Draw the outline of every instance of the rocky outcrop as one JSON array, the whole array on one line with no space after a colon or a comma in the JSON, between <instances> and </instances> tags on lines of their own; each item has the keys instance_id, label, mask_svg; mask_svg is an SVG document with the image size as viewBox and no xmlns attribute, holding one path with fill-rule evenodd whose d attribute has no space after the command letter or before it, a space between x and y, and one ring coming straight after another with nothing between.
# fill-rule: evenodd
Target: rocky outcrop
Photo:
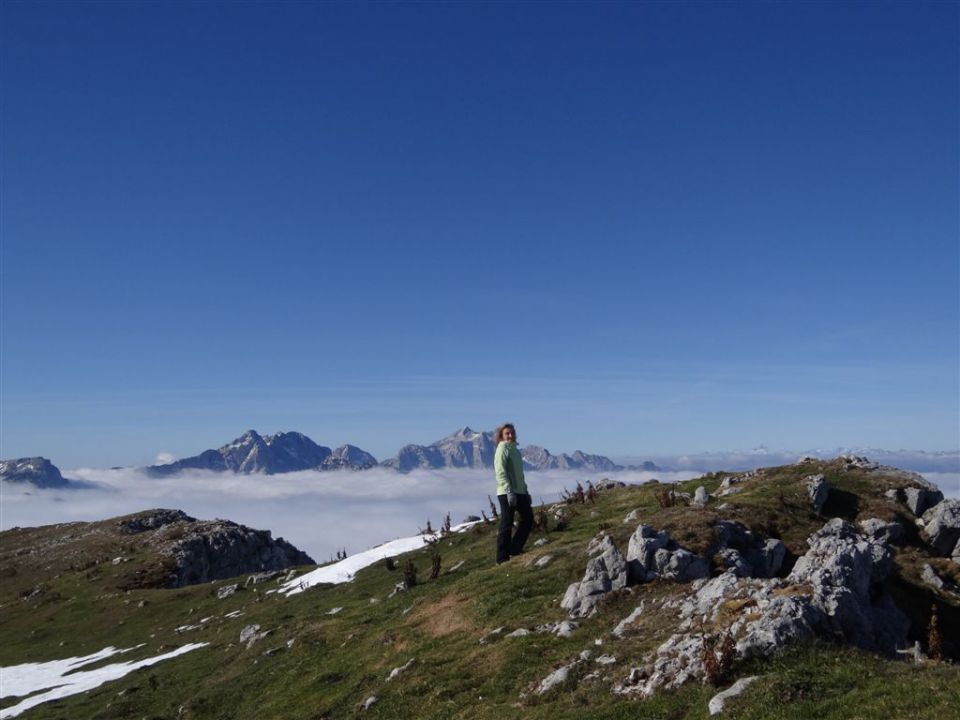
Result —
<instances>
[{"instance_id":1,"label":"rocky outcrop","mask_svg":"<svg viewBox=\"0 0 960 720\"><path fill-rule=\"evenodd\" d=\"M119 519L116 523L122 532L136 534L160 528L178 522L196 522L195 518L189 516L181 510L169 509L155 509L138 513Z\"/></svg>"},{"instance_id":2,"label":"rocky outcrop","mask_svg":"<svg viewBox=\"0 0 960 720\"><path fill-rule=\"evenodd\" d=\"M709 565L703 558L677 545L665 531L658 532L650 526L641 524L630 538L628 553L625 559L608 535L602 535L592 540L587 549L589 560L582 580L569 585L560 605L574 618L592 615L597 605L606 593L638 583L648 582L660 577L682 582L709 576Z\"/></svg>"},{"instance_id":3,"label":"rocky outcrop","mask_svg":"<svg viewBox=\"0 0 960 720\"><path fill-rule=\"evenodd\" d=\"M627 558L631 582L642 583L662 577L680 582L684 582L709 576L709 566L705 559L677 545L666 531L657 531L649 525L640 524L629 540Z\"/></svg>"},{"instance_id":4,"label":"rocky outcrop","mask_svg":"<svg viewBox=\"0 0 960 720\"><path fill-rule=\"evenodd\" d=\"M679 632L671 636L614 688L615 692L648 696L661 687L672 688L704 675L702 634L694 631L706 626L734 636L737 656L769 655L791 642L817 636L838 638L864 649L891 654L905 640L909 622L884 591L883 583L892 566L892 554L886 542L857 533L849 523L834 518L808 539L809 551L799 559L787 579L738 578L731 570L708 581L696 581L688 597L670 602L679 610Z\"/></svg>"},{"instance_id":5,"label":"rocky outcrop","mask_svg":"<svg viewBox=\"0 0 960 720\"><path fill-rule=\"evenodd\" d=\"M725 567L739 577L758 577L767 578L776 576L780 570L786 555L786 548L781 540L761 537L738 522L721 520L714 527L717 544L717 555L722 561Z\"/></svg>"},{"instance_id":6,"label":"rocky outcrop","mask_svg":"<svg viewBox=\"0 0 960 720\"><path fill-rule=\"evenodd\" d=\"M0 481L12 483L33 485L38 488L66 488L71 487L71 482L63 477L59 469L47 459L42 457L32 457L0 461Z\"/></svg>"},{"instance_id":7,"label":"rocky outcrop","mask_svg":"<svg viewBox=\"0 0 960 720\"><path fill-rule=\"evenodd\" d=\"M150 540L158 546L161 554L167 557L170 570L167 586L178 587L234 577L243 574L264 571L282 570L297 565L315 564L312 558L281 538L273 539L269 530L257 530L225 520L191 521L166 526Z\"/></svg>"}]
</instances>

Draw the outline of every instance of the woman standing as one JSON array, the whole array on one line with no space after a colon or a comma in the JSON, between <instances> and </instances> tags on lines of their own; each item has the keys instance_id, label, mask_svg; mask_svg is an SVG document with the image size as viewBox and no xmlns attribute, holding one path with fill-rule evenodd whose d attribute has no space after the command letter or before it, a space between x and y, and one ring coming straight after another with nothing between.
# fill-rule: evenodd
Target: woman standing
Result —
<instances>
[{"instance_id":1,"label":"woman standing","mask_svg":"<svg viewBox=\"0 0 960 720\"><path fill-rule=\"evenodd\" d=\"M512 423L505 423L494 432L494 440L497 444L494 462L497 485L497 494L500 507L501 522L497 539L497 564L503 563L512 556L520 554L528 537L533 524L533 515L531 501L525 481L523 470L523 461L517 446L516 430ZM516 532L511 538L515 510L520 515L520 521Z\"/></svg>"}]
</instances>

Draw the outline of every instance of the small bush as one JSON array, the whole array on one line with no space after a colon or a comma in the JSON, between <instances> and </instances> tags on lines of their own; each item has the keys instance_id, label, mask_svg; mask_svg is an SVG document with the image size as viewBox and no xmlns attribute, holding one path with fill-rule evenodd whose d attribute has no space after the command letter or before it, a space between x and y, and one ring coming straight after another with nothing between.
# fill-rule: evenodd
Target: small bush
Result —
<instances>
[{"instance_id":1,"label":"small bush","mask_svg":"<svg viewBox=\"0 0 960 720\"><path fill-rule=\"evenodd\" d=\"M431 580L436 580L440 573L441 567L441 556L438 554L434 554L432 558L430 577Z\"/></svg>"},{"instance_id":2,"label":"small bush","mask_svg":"<svg viewBox=\"0 0 960 720\"><path fill-rule=\"evenodd\" d=\"M404 583L407 589L412 588L417 585L417 570L412 560L413 559L408 559L403 569Z\"/></svg>"},{"instance_id":3,"label":"small bush","mask_svg":"<svg viewBox=\"0 0 960 720\"><path fill-rule=\"evenodd\" d=\"M396 570L397 566L394 558L390 557L386 557L383 562L386 570L391 572Z\"/></svg>"},{"instance_id":4,"label":"small bush","mask_svg":"<svg viewBox=\"0 0 960 720\"><path fill-rule=\"evenodd\" d=\"M534 521L534 529L540 532L548 532L549 528L549 516L545 506L542 502L535 514Z\"/></svg>"},{"instance_id":5,"label":"small bush","mask_svg":"<svg viewBox=\"0 0 960 720\"><path fill-rule=\"evenodd\" d=\"M660 508L663 509L671 507L675 504L675 497L672 491L668 488L664 488L659 490L656 496L657 501Z\"/></svg>"}]
</instances>

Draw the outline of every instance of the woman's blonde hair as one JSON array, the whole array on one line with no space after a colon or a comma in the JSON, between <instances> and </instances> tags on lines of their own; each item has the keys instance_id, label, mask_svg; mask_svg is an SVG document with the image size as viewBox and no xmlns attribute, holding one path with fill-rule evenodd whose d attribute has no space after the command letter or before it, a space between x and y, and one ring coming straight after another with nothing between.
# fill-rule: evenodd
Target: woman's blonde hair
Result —
<instances>
[{"instance_id":1,"label":"woman's blonde hair","mask_svg":"<svg viewBox=\"0 0 960 720\"><path fill-rule=\"evenodd\" d=\"M502 441L502 434L505 429L511 429L514 433L514 442L518 441L515 427L512 423L504 423L495 430L494 435L494 442L498 443Z\"/></svg>"}]
</instances>

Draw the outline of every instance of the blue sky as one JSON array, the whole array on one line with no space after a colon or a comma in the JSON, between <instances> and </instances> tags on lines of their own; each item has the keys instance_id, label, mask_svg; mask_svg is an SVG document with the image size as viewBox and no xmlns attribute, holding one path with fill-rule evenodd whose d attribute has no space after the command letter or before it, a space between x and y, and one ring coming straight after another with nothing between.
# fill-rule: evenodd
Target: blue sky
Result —
<instances>
[{"instance_id":1,"label":"blue sky","mask_svg":"<svg viewBox=\"0 0 960 720\"><path fill-rule=\"evenodd\" d=\"M148 463L161 451L183 456L226 442L252 426L265 433L296 428L328 446L350 441L384 458L407 442L429 443L464 424L486 429L513 418L523 440L554 448L637 456L756 446L951 449L960 445L960 252L958 248L958 6L954 3L101 3L5 2L0 7L2 78L2 458L42 454L63 467Z\"/></svg>"}]
</instances>

